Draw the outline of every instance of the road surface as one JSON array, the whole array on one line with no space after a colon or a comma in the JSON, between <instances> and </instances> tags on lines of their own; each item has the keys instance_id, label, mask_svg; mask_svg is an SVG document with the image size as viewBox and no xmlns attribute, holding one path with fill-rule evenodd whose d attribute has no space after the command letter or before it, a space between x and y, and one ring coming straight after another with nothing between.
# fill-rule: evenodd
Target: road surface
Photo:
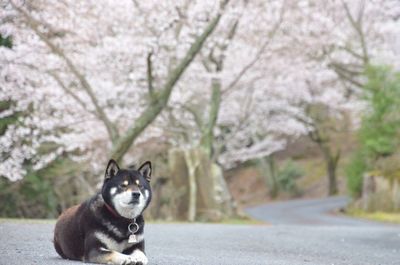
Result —
<instances>
[{"instance_id":1,"label":"road surface","mask_svg":"<svg viewBox=\"0 0 400 265\"><path fill-rule=\"evenodd\" d=\"M221 265L252 264L279 265L400 265L400 226L394 226L370 224L364 222L360 226L341 223L337 225L329 221L329 225L322 225L319 220L318 225L291 224L273 225L237 225L215 224L147 224L146 229L146 247L150 264L190 265ZM82 263L63 260L59 258L53 248L51 240L54 223L45 223L13 221L0 221L0 264L76 265ZM271 223L277 223L276 218Z\"/></svg>"},{"instance_id":2,"label":"road surface","mask_svg":"<svg viewBox=\"0 0 400 265\"><path fill-rule=\"evenodd\" d=\"M363 226L382 225L382 224L370 221L353 218L336 213L338 209L343 208L349 203L349 198L344 196L339 196L320 199L306 199L286 201L266 204L246 209L247 214L256 219L264 221L274 225L321 225L344 226Z\"/></svg>"}]
</instances>

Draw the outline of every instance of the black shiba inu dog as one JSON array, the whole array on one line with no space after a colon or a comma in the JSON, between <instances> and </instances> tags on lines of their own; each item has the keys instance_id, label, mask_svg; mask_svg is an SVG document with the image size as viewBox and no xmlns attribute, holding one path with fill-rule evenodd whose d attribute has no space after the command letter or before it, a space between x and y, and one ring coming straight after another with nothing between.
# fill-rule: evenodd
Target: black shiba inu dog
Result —
<instances>
[{"instance_id":1,"label":"black shiba inu dog","mask_svg":"<svg viewBox=\"0 0 400 265\"><path fill-rule=\"evenodd\" d=\"M138 170L128 169L120 169L115 160L110 160L107 166L102 190L84 203L71 207L61 214L55 226L54 239L54 245L57 252L63 258L95 263L114 264L126 264L146 265L148 260L145 254L144 235L144 223L143 212L149 204L151 199L151 192L150 183L152 167L149 161L141 165Z\"/></svg>"}]
</instances>

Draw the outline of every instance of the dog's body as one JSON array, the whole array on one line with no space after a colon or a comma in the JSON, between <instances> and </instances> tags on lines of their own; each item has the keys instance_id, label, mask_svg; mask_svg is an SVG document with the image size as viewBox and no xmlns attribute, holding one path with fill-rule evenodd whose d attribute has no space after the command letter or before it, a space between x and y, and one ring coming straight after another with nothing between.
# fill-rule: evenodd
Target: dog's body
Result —
<instances>
[{"instance_id":1,"label":"dog's body","mask_svg":"<svg viewBox=\"0 0 400 265\"><path fill-rule=\"evenodd\" d=\"M120 170L115 161L110 160L106 170L106 175L102 191L83 203L68 209L60 216L56 224L54 236L54 245L57 252L60 256L67 259L80 260L87 262L110 264L147 264L148 260L144 253L144 221L142 213L147 207L151 199L151 191L149 183L151 176L151 162L146 162L137 170Z\"/></svg>"}]
</instances>

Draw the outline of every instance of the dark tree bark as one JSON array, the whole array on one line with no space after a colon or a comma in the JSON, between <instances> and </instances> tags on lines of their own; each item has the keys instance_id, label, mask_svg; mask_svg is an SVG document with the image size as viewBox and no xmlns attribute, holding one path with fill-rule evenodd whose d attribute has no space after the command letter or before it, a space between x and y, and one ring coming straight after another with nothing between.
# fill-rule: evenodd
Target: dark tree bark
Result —
<instances>
[{"instance_id":1,"label":"dark tree bark","mask_svg":"<svg viewBox=\"0 0 400 265\"><path fill-rule=\"evenodd\" d=\"M323 153L323 155L326 165L326 170L328 178L328 195L331 196L337 194L338 190L337 185L337 168L340 158L340 151L338 151L334 154L333 150L328 146L327 146L322 143L319 146Z\"/></svg>"}]
</instances>

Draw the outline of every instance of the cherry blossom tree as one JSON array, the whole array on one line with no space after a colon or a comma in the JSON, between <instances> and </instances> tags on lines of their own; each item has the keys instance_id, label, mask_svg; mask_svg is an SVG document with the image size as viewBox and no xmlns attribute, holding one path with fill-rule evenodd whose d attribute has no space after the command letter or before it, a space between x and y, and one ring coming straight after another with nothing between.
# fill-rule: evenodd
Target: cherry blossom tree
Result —
<instances>
[{"instance_id":1,"label":"cherry blossom tree","mask_svg":"<svg viewBox=\"0 0 400 265\"><path fill-rule=\"evenodd\" d=\"M275 122L269 123L269 119L273 116L276 121L288 116L283 113L279 119L277 114L272 115L272 110L279 104L277 97L269 97L275 92L275 88L265 86L264 82L272 82L274 76L267 74L272 66L268 61L275 49L279 49L282 44L275 44L275 36L285 18L285 11L291 1L270 1L263 3L245 3L231 20L219 28L217 33L211 37L206 47L202 50L201 55L192 67L196 67L196 76L187 75L182 82L183 90L187 87L196 88L182 92L179 97L172 98L170 106L170 112L166 114L165 128L172 122L180 129L176 130L176 134L182 137L176 140L178 145L195 143L204 147L213 159L228 167L232 166L235 162L241 162L268 154L283 147L283 140L272 136L283 134L283 129L279 133ZM293 119L292 131L287 134L298 135L302 129L295 125L303 126ZM252 149L245 147L252 141ZM186 135L191 132L191 136ZM185 93L184 97L180 96Z\"/></svg>"},{"instance_id":2,"label":"cherry blossom tree","mask_svg":"<svg viewBox=\"0 0 400 265\"><path fill-rule=\"evenodd\" d=\"M172 145L188 147L202 145L213 160L227 168L247 160L264 157L285 147L289 139L305 134L316 135L322 130L328 135L338 129L336 125L358 113L362 106L357 98L357 86L362 85L362 68L367 63L380 62L398 65L399 8L395 1L313 1L309 0L227 1L64 1L49 2L44 0L19 2L15 0L0 15L2 36L12 36L13 48L0 48L1 101L11 102L12 107L0 115L5 117L14 113L24 113L16 124L8 126L7 131L0 138L0 145L3 152L0 174L14 180L24 176L24 161L32 159L35 169L42 168L63 154L76 161L89 161L95 171L102 170L102 163L109 155L121 160L134 143L144 143L148 138L165 136ZM319 148L327 150L325 157L337 164L338 151L331 144L334 138L332 133Z\"/></svg>"},{"instance_id":3,"label":"cherry blossom tree","mask_svg":"<svg viewBox=\"0 0 400 265\"><path fill-rule=\"evenodd\" d=\"M0 170L1 174L11 179L21 178L25 174L23 165L26 160L33 160L34 169L40 169L62 154L66 154L75 161L89 160L97 171L101 166L99 161L104 161L107 155L120 161L135 140L142 134L142 140L160 133L156 130L148 130L144 137L142 133L158 115L166 105L173 89L208 37L217 26L228 1L209 1L205 3L191 3L184 1L175 4L152 2L141 3L134 1L77 1L73 2L59 1L50 4L46 1L10 1L1 17L2 22L1 33L5 36L13 36L13 49L1 48L1 55L2 101L14 102L14 106L1 116L6 116L13 112L26 112L17 125L9 126L0 143L5 154ZM51 149L44 153L37 151L45 145L51 145ZM181 9L188 9L186 18L181 15ZM209 14L209 21L202 18L204 13ZM178 37L173 43L172 36Z\"/></svg>"},{"instance_id":4,"label":"cherry blossom tree","mask_svg":"<svg viewBox=\"0 0 400 265\"><path fill-rule=\"evenodd\" d=\"M193 65L196 69L197 77L188 76L181 84L187 84L183 89L201 84L199 88L186 91L186 97L172 98L167 126L172 121L176 125L175 132L182 137L175 139L177 145L199 143L205 145L208 150L212 149L213 158L226 167L234 166L236 162L262 157L284 148L289 138L295 138L302 134L309 135L320 149L326 163L329 193L334 194L337 190L336 171L342 147L346 145L345 134L357 124L357 117L364 106L358 97L358 88L363 85L363 68L372 61L379 61L396 65L398 54L396 36L398 36L398 13L395 1L330 1L330 3L309 1L273 1L264 4L258 3L247 4L237 16L241 18L233 21L225 28L221 28L225 34L217 34L212 38L220 38L202 51L198 64ZM254 25L269 25L262 29ZM261 11L265 16L257 15ZM283 9L279 12L280 3ZM279 20L279 13L283 20Z\"/></svg>"},{"instance_id":5,"label":"cherry blossom tree","mask_svg":"<svg viewBox=\"0 0 400 265\"><path fill-rule=\"evenodd\" d=\"M285 73L298 83L294 88L305 93L300 97L289 99L292 106L298 106L300 111L293 113L293 117L304 124L312 141L316 143L320 149L326 163L328 182L328 194L335 194L337 190L336 170L340 157L340 151L348 142L343 134L352 129L364 107L358 95L359 88L364 84L363 74L366 66L371 63L382 62L395 65L399 54L395 47L393 39L399 36L399 24L398 20L399 8L395 1L333 1L318 4L311 1L299 1L298 5L302 8L293 9L290 17L296 22L296 27L288 25L284 30L286 37L291 39L291 46L283 49L284 55L296 57L289 68L285 67Z\"/></svg>"}]
</instances>

